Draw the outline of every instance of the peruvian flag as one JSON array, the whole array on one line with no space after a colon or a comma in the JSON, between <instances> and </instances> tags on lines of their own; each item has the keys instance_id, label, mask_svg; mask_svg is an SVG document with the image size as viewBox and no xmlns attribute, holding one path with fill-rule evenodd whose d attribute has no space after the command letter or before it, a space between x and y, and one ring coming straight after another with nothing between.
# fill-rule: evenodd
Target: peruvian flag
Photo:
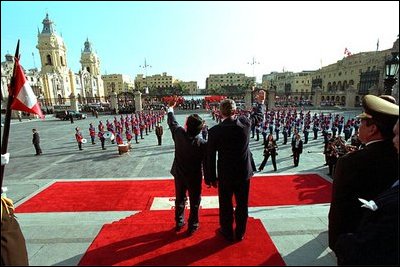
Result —
<instances>
[{"instance_id":1,"label":"peruvian flag","mask_svg":"<svg viewBox=\"0 0 400 267\"><path fill-rule=\"evenodd\" d=\"M38 115L42 120L44 117L40 105L31 87L27 81L25 75L21 66L18 59L15 57L15 67L14 88L12 88L13 92L13 101L11 107L12 110L18 110L30 113L34 113Z\"/></svg>"}]
</instances>

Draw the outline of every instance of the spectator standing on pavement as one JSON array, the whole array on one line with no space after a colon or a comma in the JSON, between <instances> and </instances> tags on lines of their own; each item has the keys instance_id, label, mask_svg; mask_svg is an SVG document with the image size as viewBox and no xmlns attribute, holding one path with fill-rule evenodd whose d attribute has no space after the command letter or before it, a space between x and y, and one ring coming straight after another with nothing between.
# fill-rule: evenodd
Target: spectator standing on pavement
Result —
<instances>
[{"instance_id":1,"label":"spectator standing on pavement","mask_svg":"<svg viewBox=\"0 0 400 267\"><path fill-rule=\"evenodd\" d=\"M185 207L185 203L187 199L186 192L189 194L190 208L190 213L188 221L188 235L192 235L199 227L199 209L201 200L202 178L205 169L206 159L206 141L199 136L204 122L198 114L192 114L186 118L185 128L179 125L175 118L173 109L176 105L175 99L169 104L167 121L175 144L175 153L171 173L174 177L175 189L175 213L176 231L180 231L185 224L185 219L184 215Z\"/></svg>"},{"instance_id":2,"label":"spectator standing on pavement","mask_svg":"<svg viewBox=\"0 0 400 267\"><path fill-rule=\"evenodd\" d=\"M395 149L392 144L393 132L393 128L399 116L399 106L374 95L365 95L362 101L364 112L358 116L361 120L359 131L359 137L365 148L344 155L338 159L335 170L333 174L333 182L332 199L329 212L328 231L329 229L329 246L334 252L337 239L340 234L350 233L355 231L360 223L364 209L361 206L358 198L369 200L374 199L377 195L390 187L398 177L398 157Z\"/></svg>"},{"instance_id":3,"label":"spectator standing on pavement","mask_svg":"<svg viewBox=\"0 0 400 267\"><path fill-rule=\"evenodd\" d=\"M206 184L218 187L219 203L219 222L220 226L219 233L230 242L235 239L239 241L243 239L245 234L248 216L248 204L250 183L250 179L256 170L254 160L249 148L249 141L252 124L256 125L262 122L264 118L265 108L265 91L260 90L257 95L257 105L249 117L245 116L241 116L235 117L236 105L234 101L230 99L222 100L220 104L220 111L222 118L222 122L209 129L207 156L207 169ZM233 196L235 196L236 204L236 208L233 207ZM218 164L216 164L216 156L218 152ZM234 231L233 226L234 220L236 225Z\"/></svg>"},{"instance_id":4,"label":"spectator standing on pavement","mask_svg":"<svg viewBox=\"0 0 400 267\"><path fill-rule=\"evenodd\" d=\"M75 123L74 122L73 114L69 112L68 112L71 124Z\"/></svg>"},{"instance_id":5,"label":"spectator standing on pavement","mask_svg":"<svg viewBox=\"0 0 400 267\"><path fill-rule=\"evenodd\" d=\"M18 110L17 115L19 122L22 122L22 118L21 111L19 111Z\"/></svg>"},{"instance_id":6,"label":"spectator standing on pavement","mask_svg":"<svg viewBox=\"0 0 400 267\"><path fill-rule=\"evenodd\" d=\"M37 156L42 154L42 151L40 145L40 137L38 131L34 128L33 130L32 128L33 136L32 142L35 148L36 153L35 155Z\"/></svg>"},{"instance_id":7,"label":"spectator standing on pavement","mask_svg":"<svg viewBox=\"0 0 400 267\"><path fill-rule=\"evenodd\" d=\"M335 246L335 250L337 257L338 265L373 265L377 266L388 265L399 266L399 179L397 179L388 189L366 204L362 205L363 211L363 216L361 222L355 231L339 235ZM395 136L393 140L394 145L399 156L399 119L393 129Z\"/></svg>"},{"instance_id":8,"label":"spectator standing on pavement","mask_svg":"<svg viewBox=\"0 0 400 267\"><path fill-rule=\"evenodd\" d=\"M157 124L155 128L155 133L157 137L158 142L158 146L159 144L161 147L162 143L163 128L158 121Z\"/></svg>"}]
</instances>

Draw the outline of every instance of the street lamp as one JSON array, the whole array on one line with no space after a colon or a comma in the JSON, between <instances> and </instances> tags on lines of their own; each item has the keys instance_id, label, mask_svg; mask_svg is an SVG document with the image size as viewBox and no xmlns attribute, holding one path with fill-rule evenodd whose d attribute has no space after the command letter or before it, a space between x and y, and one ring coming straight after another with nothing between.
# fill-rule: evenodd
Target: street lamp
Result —
<instances>
[{"instance_id":1,"label":"street lamp","mask_svg":"<svg viewBox=\"0 0 400 267\"><path fill-rule=\"evenodd\" d=\"M253 57L251 62L248 62L246 63L252 66L252 72L254 79L254 84L251 89L252 90L251 95L251 106L253 106L254 98L253 94L255 89L256 81L255 73L254 69L255 71L255 66L256 64L260 64L260 62L257 62L254 57Z\"/></svg>"},{"instance_id":2,"label":"street lamp","mask_svg":"<svg viewBox=\"0 0 400 267\"><path fill-rule=\"evenodd\" d=\"M146 82L145 92L143 93L148 94L149 94L148 84L147 77L147 68L149 67L151 68L152 66L147 64L146 59L145 57L144 65L142 65L138 66L145 69L145 84Z\"/></svg>"},{"instance_id":3,"label":"street lamp","mask_svg":"<svg viewBox=\"0 0 400 267\"><path fill-rule=\"evenodd\" d=\"M395 85L397 81L397 77L399 65L399 52L394 50L391 54L391 58L385 61L385 73L386 77L384 80L384 84L385 94L388 95L392 95L392 89L393 85Z\"/></svg>"}]
</instances>

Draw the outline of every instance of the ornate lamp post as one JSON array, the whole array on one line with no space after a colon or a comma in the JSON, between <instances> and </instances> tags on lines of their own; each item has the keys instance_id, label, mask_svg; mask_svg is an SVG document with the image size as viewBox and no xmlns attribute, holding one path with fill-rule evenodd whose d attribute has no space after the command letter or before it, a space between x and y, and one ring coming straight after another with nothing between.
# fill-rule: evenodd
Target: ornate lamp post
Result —
<instances>
[{"instance_id":1,"label":"ornate lamp post","mask_svg":"<svg viewBox=\"0 0 400 267\"><path fill-rule=\"evenodd\" d=\"M252 66L252 74L254 78L254 85L252 85L251 90L252 90L251 97L251 106L253 106L254 98L254 93L256 84L257 80L256 82L255 71L255 66L256 64L260 64L260 62L256 61L254 57L253 57L251 62L248 62L246 63Z\"/></svg>"},{"instance_id":2,"label":"ornate lamp post","mask_svg":"<svg viewBox=\"0 0 400 267\"><path fill-rule=\"evenodd\" d=\"M395 85L397 81L398 70L399 66L399 39L398 37L396 41L395 41L391 50L391 57L385 61L385 73L386 77L384 80L384 84L385 94L388 95L392 95L392 90L393 85Z\"/></svg>"}]
</instances>

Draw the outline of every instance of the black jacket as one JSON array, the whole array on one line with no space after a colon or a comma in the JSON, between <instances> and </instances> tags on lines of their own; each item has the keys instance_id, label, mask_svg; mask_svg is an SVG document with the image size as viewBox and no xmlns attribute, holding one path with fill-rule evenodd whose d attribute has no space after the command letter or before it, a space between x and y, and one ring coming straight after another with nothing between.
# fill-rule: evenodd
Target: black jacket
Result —
<instances>
[{"instance_id":1,"label":"black jacket","mask_svg":"<svg viewBox=\"0 0 400 267\"><path fill-rule=\"evenodd\" d=\"M239 116L237 119L227 118L219 124L210 128L208 134L209 136L208 141L207 158L208 176L206 180L206 184L212 182L218 179L245 180L249 179L253 174L255 170L254 160L249 148L249 142L251 123L252 120L258 123L262 121L264 109L264 105L258 105L253 113L249 118L245 116ZM216 166L216 155L218 151L218 161Z\"/></svg>"},{"instance_id":2,"label":"black jacket","mask_svg":"<svg viewBox=\"0 0 400 267\"><path fill-rule=\"evenodd\" d=\"M33 136L32 143L35 144L39 144L40 142L39 134L40 133L36 132L32 134L34 135Z\"/></svg>"},{"instance_id":3,"label":"black jacket","mask_svg":"<svg viewBox=\"0 0 400 267\"><path fill-rule=\"evenodd\" d=\"M397 152L391 140L386 140L373 143L360 150L346 154L338 159L333 179L332 194L331 204L328 217L329 241L329 247L334 251L336 240L340 234L354 232L360 223L364 209L358 199L359 198L370 200L375 198L382 192L388 189L398 178L398 159Z\"/></svg>"},{"instance_id":4,"label":"black jacket","mask_svg":"<svg viewBox=\"0 0 400 267\"><path fill-rule=\"evenodd\" d=\"M175 178L180 179L194 179L201 178L203 174L202 169L206 163L206 148L207 142L198 136L192 137L187 134L185 129L178 124L173 113L169 111L167 121L172 134L173 139L175 144L175 152L173 164L170 172Z\"/></svg>"},{"instance_id":5,"label":"black jacket","mask_svg":"<svg viewBox=\"0 0 400 267\"><path fill-rule=\"evenodd\" d=\"M379 209L374 211L367 209L364 210L364 215L359 226L355 232L343 234L339 236L335 246L335 249L339 265L399 265L399 186L397 185L381 194L374 200Z\"/></svg>"}]
</instances>

